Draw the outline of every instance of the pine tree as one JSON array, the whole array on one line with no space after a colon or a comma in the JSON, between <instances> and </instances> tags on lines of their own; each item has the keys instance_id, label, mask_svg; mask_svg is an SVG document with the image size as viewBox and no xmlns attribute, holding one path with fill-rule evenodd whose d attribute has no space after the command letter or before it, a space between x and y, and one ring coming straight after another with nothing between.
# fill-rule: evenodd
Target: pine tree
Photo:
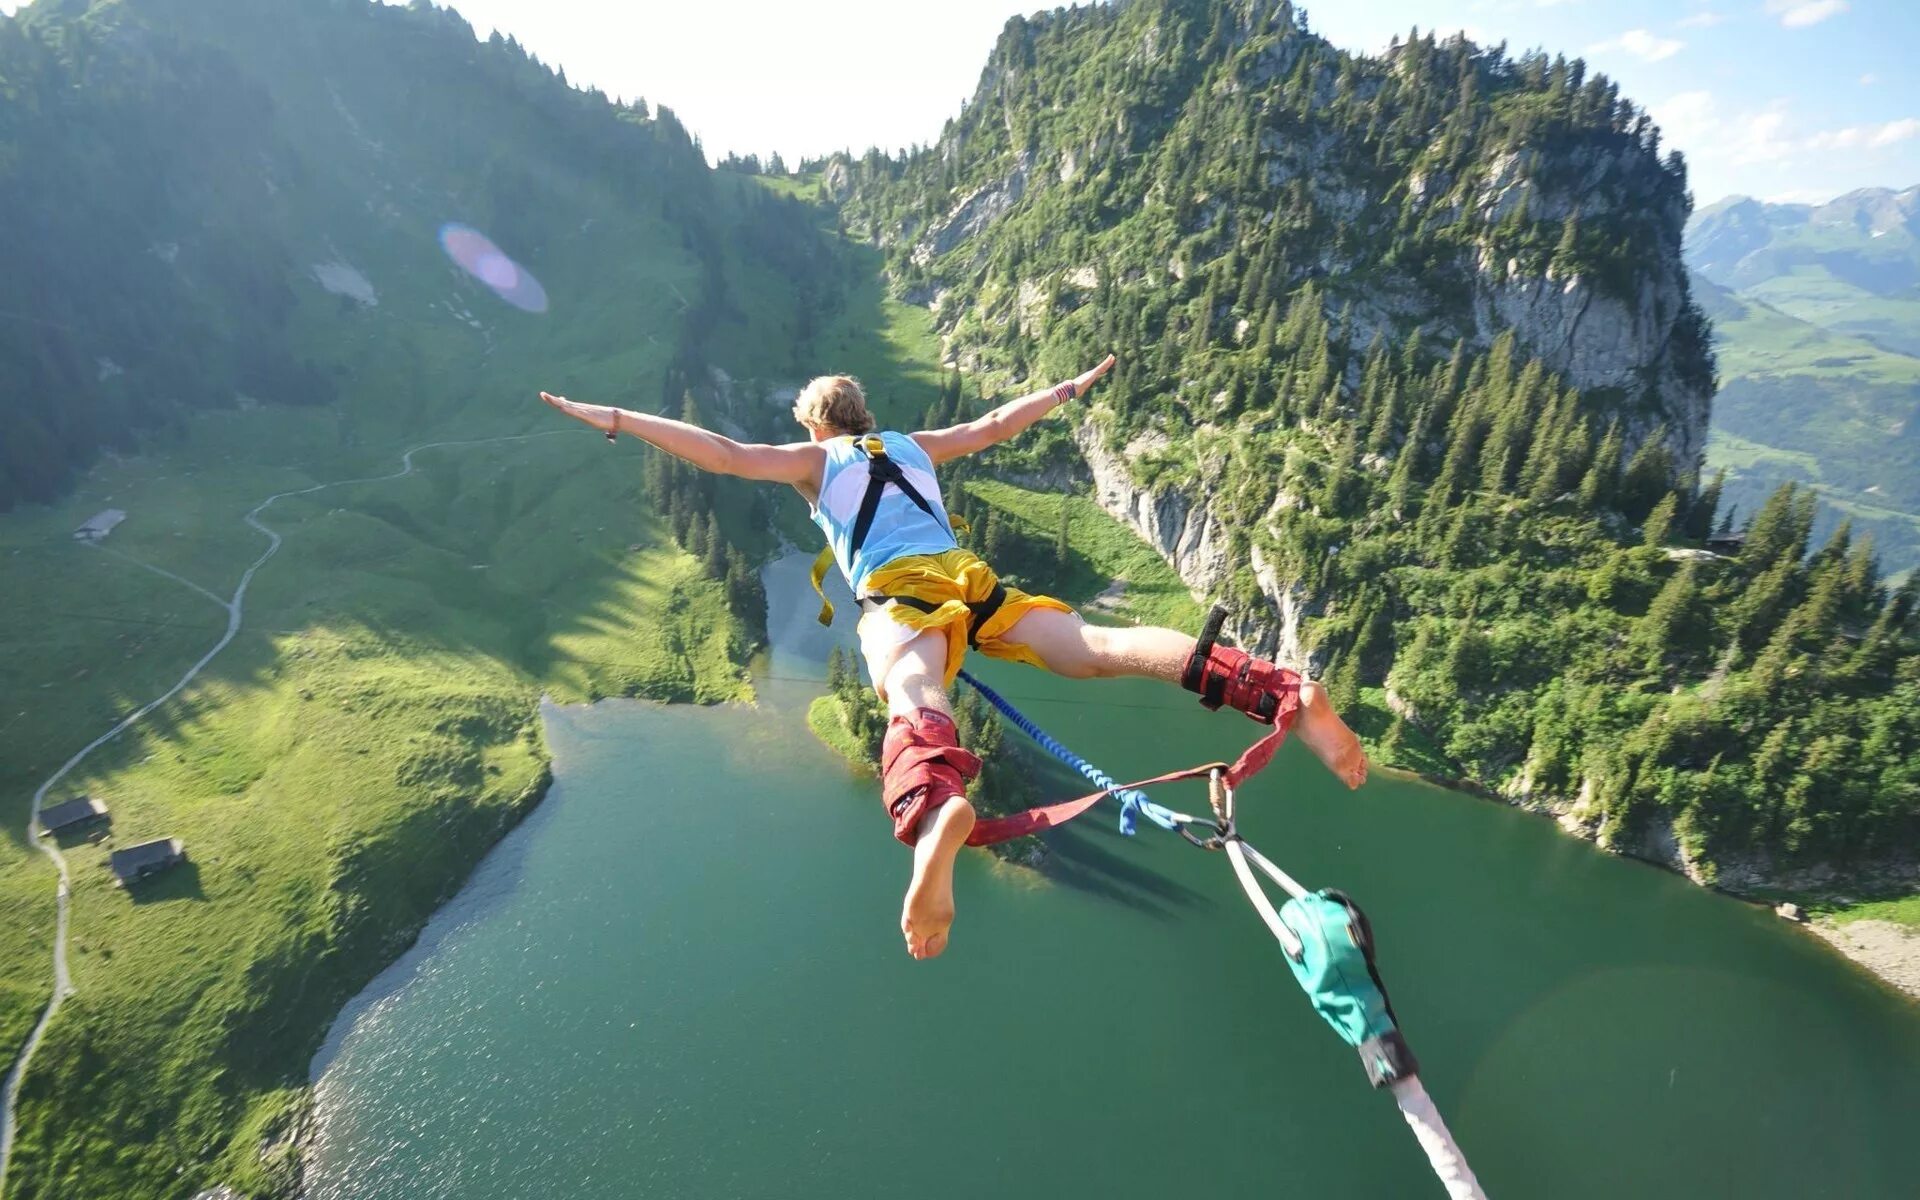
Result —
<instances>
[{"instance_id":1,"label":"pine tree","mask_svg":"<svg viewBox=\"0 0 1920 1200\"><path fill-rule=\"evenodd\" d=\"M1772 637L1791 599L1791 590L1798 572L1797 564L1792 558L1782 558L1739 593L1732 606L1732 628L1738 644L1750 651L1760 648Z\"/></svg>"},{"instance_id":2,"label":"pine tree","mask_svg":"<svg viewBox=\"0 0 1920 1200\"><path fill-rule=\"evenodd\" d=\"M1578 213L1568 215L1562 224L1562 233L1551 260L1551 268L1555 276L1563 278L1578 272L1580 261L1580 238Z\"/></svg>"},{"instance_id":3,"label":"pine tree","mask_svg":"<svg viewBox=\"0 0 1920 1200\"><path fill-rule=\"evenodd\" d=\"M1401 451L1396 461L1388 482L1387 493L1388 511L1396 521L1404 521L1410 512L1409 505L1413 479L1413 466L1416 455L1414 447L1410 444Z\"/></svg>"},{"instance_id":4,"label":"pine tree","mask_svg":"<svg viewBox=\"0 0 1920 1200\"><path fill-rule=\"evenodd\" d=\"M703 571L708 578L717 580L724 577L726 570L726 559L727 545L720 529L717 517L709 512L704 532L705 548L703 559Z\"/></svg>"},{"instance_id":5,"label":"pine tree","mask_svg":"<svg viewBox=\"0 0 1920 1200\"><path fill-rule=\"evenodd\" d=\"M1795 483L1789 481L1772 493L1749 525L1740 555L1741 562L1751 571L1765 571L1784 558L1797 563L1804 555L1810 520L1803 526L1800 517L1799 489Z\"/></svg>"},{"instance_id":6,"label":"pine tree","mask_svg":"<svg viewBox=\"0 0 1920 1200\"><path fill-rule=\"evenodd\" d=\"M1630 460L1621 482L1616 505L1631 523L1642 522L1672 486L1671 455L1667 448L1665 428L1663 425L1644 441Z\"/></svg>"},{"instance_id":7,"label":"pine tree","mask_svg":"<svg viewBox=\"0 0 1920 1200\"><path fill-rule=\"evenodd\" d=\"M1678 509L1679 499L1678 493L1670 491L1655 507L1645 522L1643 529L1642 545L1651 548L1659 548L1666 545Z\"/></svg>"},{"instance_id":8,"label":"pine tree","mask_svg":"<svg viewBox=\"0 0 1920 1200\"><path fill-rule=\"evenodd\" d=\"M1704 540L1712 534L1726 478L1726 471L1722 467L1689 507L1685 527L1685 536L1695 540Z\"/></svg>"},{"instance_id":9,"label":"pine tree","mask_svg":"<svg viewBox=\"0 0 1920 1200\"><path fill-rule=\"evenodd\" d=\"M1388 729L1377 745L1377 758L1390 765L1398 761L1405 744L1406 734L1406 720L1401 713L1395 712Z\"/></svg>"},{"instance_id":10,"label":"pine tree","mask_svg":"<svg viewBox=\"0 0 1920 1200\"><path fill-rule=\"evenodd\" d=\"M1349 651L1337 656L1330 666L1325 683L1331 704L1335 711L1352 713L1357 708L1360 694L1359 676L1356 657Z\"/></svg>"},{"instance_id":11,"label":"pine tree","mask_svg":"<svg viewBox=\"0 0 1920 1200\"><path fill-rule=\"evenodd\" d=\"M999 510L991 508L986 519L982 537L984 556L988 562L997 566L1003 562L1004 536Z\"/></svg>"},{"instance_id":12,"label":"pine tree","mask_svg":"<svg viewBox=\"0 0 1920 1200\"><path fill-rule=\"evenodd\" d=\"M1367 439L1367 449L1374 454L1384 453L1391 445L1394 428L1398 418L1400 391L1398 383L1389 383L1384 390L1384 395L1375 412Z\"/></svg>"},{"instance_id":13,"label":"pine tree","mask_svg":"<svg viewBox=\"0 0 1920 1200\"><path fill-rule=\"evenodd\" d=\"M1664 672L1669 661L1690 656L1698 647L1702 623L1694 564L1688 561L1665 584L1643 617L1637 622L1629 644L1641 657L1648 671L1656 674Z\"/></svg>"},{"instance_id":14,"label":"pine tree","mask_svg":"<svg viewBox=\"0 0 1920 1200\"><path fill-rule=\"evenodd\" d=\"M1055 545L1055 565L1058 577L1064 579L1071 562L1070 529L1071 525L1071 507L1064 496L1059 506L1059 517Z\"/></svg>"},{"instance_id":15,"label":"pine tree","mask_svg":"<svg viewBox=\"0 0 1920 1200\"><path fill-rule=\"evenodd\" d=\"M1618 466L1622 452L1622 441L1617 421L1610 425L1595 454L1592 465L1580 484L1579 501L1583 510L1591 511L1613 505L1616 496Z\"/></svg>"},{"instance_id":16,"label":"pine tree","mask_svg":"<svg viewBox=\"0 0 1920 1200\"><path fill-rule=\"evenodd\" d=\"M1448 647L1444 669L1447 678L1460 688L1470 690L1482 685L1487 662L1487 650L1485 637L1476 626L1476 614L1470 609L1467 616L1460 622Z\"/></svg>"},{"instance_id":17,"label":"pine tree","mask_svg":"<svg viewBox=\"0 0 1920 1200\"><path fill-rule=\"evenodd\" d=\"M705 562L708 546L708 524L706 520L696 515L691 515L688 521L686 533L683 540L684 548L688 554Z\"/></svg>"}]
</instances>

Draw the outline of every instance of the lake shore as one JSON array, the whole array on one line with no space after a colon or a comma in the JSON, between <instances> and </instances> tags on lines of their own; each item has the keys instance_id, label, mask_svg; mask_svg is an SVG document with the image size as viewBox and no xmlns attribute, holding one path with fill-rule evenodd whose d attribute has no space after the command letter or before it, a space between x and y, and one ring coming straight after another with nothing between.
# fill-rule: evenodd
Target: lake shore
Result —
<instances>
[{"instance_id":1,"label":"lake shore","mask_svg":"<svg viewBox=\"0 0 1920 1200\"><path fill-rule=\"evenodd\" d=\"M1854 901L1836 892L1829 872L1820 884L1805 888L1775 880L1750 863L1733 873L1738 882L1709 879L1686 855L1668 828L1656 828L1634 846L1609 846L1600 840L1597 826L1581 818L1578 802L1555 802L1527 793L1507 795L1467 778L1382 764L1379 770L1469 794L1554 820L1564 832L1614 853L1658 866L1705 888L1744 902L1774 907L1783 889L1814 903L1829 903L1843 910ZM1855 963L1913 1000L1920 1003L1920 931L1894 920L1867 918L1846 920L1831 912L1799 924Z\"/></svg>"},{"instance_id":2,"label":"lake shore","mask_svg":"<svg viewBox=\"0 0 1920 1200\"><path fill-rule=\"evenodd\" d=\"M1915 1000L1920 1002L1920 933L1891 921L1875 919L1861 919L1843 923L1823 918L1809 924L1808 929L1854 962L1866 968Z\"/></svg>"}]
</instances>

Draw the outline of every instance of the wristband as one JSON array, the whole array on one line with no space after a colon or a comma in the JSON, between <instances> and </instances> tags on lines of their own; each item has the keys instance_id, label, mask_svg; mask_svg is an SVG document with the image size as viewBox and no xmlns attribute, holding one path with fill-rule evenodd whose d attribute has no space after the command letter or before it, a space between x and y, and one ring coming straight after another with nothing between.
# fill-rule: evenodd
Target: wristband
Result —
<instances>
[{"instance_id":1,"label":"wristband","mask_svg":"<svg viewBox=\"0 0 1920 1200\"><path fill-rule=\"evenodd\" d=\"M611 443L617 444L618 436L620 429L620 416L621 410L616 407L612 409L612 425L605 433L606 439Z\"/></svg>"},{"instance_id":2,"label":"wristband","mask_svg":"<svg viewBox=\"0 0 1920 1200\"><path fill-rule=\"evenodd\" d=\"M1060 384L1053 391L1053 395L1057 402L1064 403L1077 397L1077 388L1071 380Z\"/></svg>"}]
</instances>

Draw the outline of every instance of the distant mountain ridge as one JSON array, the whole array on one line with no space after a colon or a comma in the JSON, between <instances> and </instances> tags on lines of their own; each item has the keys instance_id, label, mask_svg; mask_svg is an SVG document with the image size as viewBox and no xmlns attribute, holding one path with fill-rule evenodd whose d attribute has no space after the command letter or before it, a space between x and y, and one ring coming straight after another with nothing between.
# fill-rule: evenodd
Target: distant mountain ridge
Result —
<instances>
[{"instance_id":1,"label":"distant mountain ridge","mask_svg":"<svg viewBox=\"0 0 1920 1200\"><path fill-rule=\"evenodd\" d=\"M1690 268L1724 288L1748 292L1791 315L1837 331L1855 333L1904 353L1920 353L1920 185L1899 191L1881 187L1857 190L1820 205L1767 203L1743 196L1729 197L1696 212L1686 225L1685 256Z\"/></svg>"},{"instance_id":2,"label":"distant mountain ridge","mask_svg":"<svg viewBox=\"0 0 1920 1200\"><path fill-rule=\"evenodd\" d=\"M1728 497L1750 514L1780 482L1813 484L1823 497L1822 530L1846 519L1873 536L1891 570L1920 566L1920 187L1860 189L1823 204L1774 204L1732 196L1697 212L1687 225L1685 256L1714 325L1722 383L1715 401L1710 461L1732 471Z\"/></svg>"}]
</instances>

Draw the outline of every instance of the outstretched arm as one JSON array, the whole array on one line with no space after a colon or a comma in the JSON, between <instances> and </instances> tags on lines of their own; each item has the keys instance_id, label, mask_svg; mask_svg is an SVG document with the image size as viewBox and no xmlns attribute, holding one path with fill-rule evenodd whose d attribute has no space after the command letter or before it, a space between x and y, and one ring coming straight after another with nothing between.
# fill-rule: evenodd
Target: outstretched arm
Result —
<instances>
[{"instance_id":1,"label":"outstretched arm","mask_svg":"<svg viewBox=\"0 0 1920 1200\"><path fill-rule=\"evenodd\" d=\"M936 464L977 452L1014 437L1037 422L1056 407L1085 392L1113 366L1115 359L1110 353L1099 365L1067 383L1028 395L1002 405L974 421L940 430L918 432L913 435L914 440Z\"/></svg>"},{"instance_id":2,"label":"outstretched arm","mask_svg":"<svg viewBox=\"0 0 1920 1200\"><path fill-rule=\"evenodd\" d=\"M688 423L615 407L579 403L542 391L539 398L556 410L609 434L628 433L709 472L808 487L816 482L823 464L823 452L813 443L797 443L782 445L746 444Z\"/></svg>"}]
</instances>

